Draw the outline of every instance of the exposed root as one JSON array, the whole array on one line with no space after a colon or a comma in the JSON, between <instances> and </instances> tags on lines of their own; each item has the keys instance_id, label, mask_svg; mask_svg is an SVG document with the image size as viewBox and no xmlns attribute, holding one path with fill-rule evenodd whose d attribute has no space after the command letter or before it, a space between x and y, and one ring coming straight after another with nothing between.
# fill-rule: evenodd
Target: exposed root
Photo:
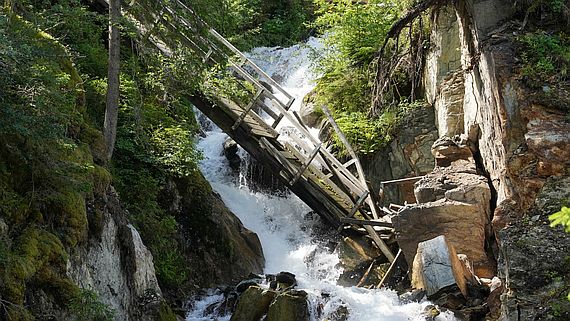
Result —
<instances>
[{"instance_id":1,"label":"exposed root","mask_svg":"<svg viewBox=\"0 0 570 321\"><path fill-rule=\"evenodd\" d=\"M423 67L424 45L424 26L422 16L424 12L431 8L437 8L452 1L450 0L427 0L418 4L411 9L390 28L382 46L375 56L373 66L376 69L373 90L373 95L371 107L369 113L372 116L378 115L382 110L384 105L387 103L386 94L393 91L396 87L392 77L395 71L399 69L405 61L406 64L406 71L410 78L411 84L410 101L413 102L416 98L417 90L420 84L420 74ZM408 28L406 39L401 40L403 31ZM401 96L397 93L391 97L394 101ZM404 42L404 48L400 48L400 42Z\"/></svg>"}]
</instances>

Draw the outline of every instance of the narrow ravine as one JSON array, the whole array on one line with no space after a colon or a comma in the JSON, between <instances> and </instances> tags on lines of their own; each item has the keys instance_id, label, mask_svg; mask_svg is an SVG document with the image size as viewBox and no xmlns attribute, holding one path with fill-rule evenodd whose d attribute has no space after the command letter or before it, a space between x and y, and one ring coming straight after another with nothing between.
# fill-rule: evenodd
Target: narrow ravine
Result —
<instances>
[{"instance_id":1,"label":"narrow ravine","mask_svg":"<svg viewBox=\"0 0 570 321\"><path fill-rule=\"evenodd\" d=\"M339 258L327 245L327 240L322 233L314 233L322 223L316 215L310 215L311 210L293 194L280 197L252 191L243 172L238 177L232 172L222 151L222 146L227 136L213 124L198 144L204 155L204 159L200 164L201 169L215 191L220 194L224 202L241 220L247 228L257 233L261 241L266 260L265 273L271 275L285 270L296 275L298 287L309 293L312 320L325 319L341 306L347 306L350 320L356 321L379 320L424 320L422 313L429 302L402 304L393 290L368 290L363 288L338 286L336 282L342 271L338 266ZM313 88L311 62L322 45L317 39L311 38L307 44L294 46L289 48L256 48L250 55L252 60L281 83L284 88L298 98L293 108L298 110L303 97ZM186 321L229 320L230 316L212 315L207 307L223 299L222 295L212 290L210 295L201 298L190 304L192 308L187 317ZM444 313L435 320L453 320L450 314ZM279 127L287 127L285 122ZM246 157L242 150L242 158Z\"/></svg>"}]
</instances>

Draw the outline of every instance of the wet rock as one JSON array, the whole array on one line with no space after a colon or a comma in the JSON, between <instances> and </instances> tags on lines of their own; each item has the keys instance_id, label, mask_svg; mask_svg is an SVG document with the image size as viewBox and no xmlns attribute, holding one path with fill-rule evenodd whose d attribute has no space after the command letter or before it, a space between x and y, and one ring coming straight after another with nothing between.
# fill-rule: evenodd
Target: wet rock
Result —
<instances>
[{"instance_id":1,"label":"wet rock","mask_svg":"<svg viewBox=\"0 0 570 321\"><path fill-rule=\"evenodd\" d=\"M425 319L427 321L434 321L439 314L440 316L440 312L436 306L432 305L427 305L424 309L422 313L422 315Z\"/></svg>"},{"instance_id":2,"label":"wet rock","mask_svg":"<svg viewBox=\"0 0 570 321\"><path fill-rule=\"evenodd\" d=\"M323 119L323 112L319 110L319 108L316 102L316 92L313 90L303 98L302 104L299 113L301 119L308 127L317 128Z\"/></svg>"},{"instance_id":3,"label":"wet rock","mask_svg":"<svg viewBox=\"0 0 570 321\"><path fill-rule=\"evenodd\" d=\"M291 287L296 285L297 284L296 280L295 275L289 272L284 272L282 271L275 276L275 280L279 283L287 287Z\"/></svg>"},{"instance_id":4,"label":"wet rock","mask_svg":"<svg viewBox=\"0 0 570 321\"><path fill-rule=\"evenodd\" d=\"M235 288L235 291L239 293L243 293L245 291L251 286L255 286L259 284L261 280L257 279L251 279L247 280L244 280L239 283L238 284Z\"/></svg>"},{"instance_id":5,"label":"wet rock","mask_svg":"<svg viewBox=\"0 0 570 321\"><path fill-rule=\"evenodd\" d=\"M233 321L259 321L268 311L270 305L277 295L277 292L256 286L251 286L240 296L237 305L236 310L233 314L230 320Z\"/></svg>"},{"instance_id":6,"label":"wet rock","mask_svg":"<svg viewBox=\"0 0 570 321\"><path fill-rule=\"evenodd\" d=\"M419 302L425 298L426 296L426 291L422 289L413 289L412 291L408 292L405 293L399 296L399 298L402 302L407 303L415 302Z\"/></svg>"},{"instance_id":7,"label":"wet rock","mask_svg":"<svg viewBox=\"0 0 570 321\"><path fill-rule=\"evenodd\" d=\"M336 321L346 321L349 319L350 313L348 309L345 305L340 305L333 313L324 316L323 320Z\"/></svg>"},{"instance_id":8,"label":"wet rock","mask_svg":"<svg viewBox=\"0 0 570 321\"><path fill-rule=\"evenodd\" d=\"M235 171L239 171L241 163L241 159L239 155L237 154L238 152L238 144L231 138L229 137L224 141L223 146L223 151L224 155L229 162L229 166Z\"/></svg>"},{"instance_id":9,"label":"wet rock","mask_svg":"<svg viewBox=\"0 0 570 321\"><path fill-rule=\"evenodd\" d=\"M310 317L307 297L307 293L303 291L288 291L278 295L270 306L265 321L309 321Z\"/></svg>"}]
</instances>

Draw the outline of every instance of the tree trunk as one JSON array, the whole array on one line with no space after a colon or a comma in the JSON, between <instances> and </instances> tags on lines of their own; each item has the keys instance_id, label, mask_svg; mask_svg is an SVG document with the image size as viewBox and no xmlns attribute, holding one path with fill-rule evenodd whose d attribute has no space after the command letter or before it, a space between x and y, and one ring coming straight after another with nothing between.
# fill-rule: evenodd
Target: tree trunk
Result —
<instances>
[{"instance_id":1,"label":"tree trunk","mask_svg":"<svg viewBox=\"0 0 570 321\"><path fill-rule=\"evenodd\" d=\"M109 49L108 72L108 83L105 115L104 128L104 135L106 147L106 157L107 161L111 159L116 139L117 124L119 101L119 93L120 45L120 36L119 23L121 11L120 10L120 0L109 0Z\"/></svg>"}]
</instances>

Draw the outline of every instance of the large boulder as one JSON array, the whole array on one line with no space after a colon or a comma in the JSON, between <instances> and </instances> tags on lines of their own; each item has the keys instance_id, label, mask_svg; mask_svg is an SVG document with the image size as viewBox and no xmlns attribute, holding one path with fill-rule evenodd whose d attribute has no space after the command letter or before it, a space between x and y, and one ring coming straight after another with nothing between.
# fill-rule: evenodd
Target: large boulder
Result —
<instances>
[{"instance_id":1,"label":"large boulder","mask_svg":"<svg viewBox=\"0 0 570 321\"><path fill-rule=\"evenodd\" d=\"M426 291L428 298L432 298L440 293L450 287L458 287L464 296L468 297L468 282L472 282L473 278L458 257L454 248L443 235L420 243L414 260L414 266L412 272L412 286L416 289L422 289Z\"/></svg>"},{"instance_id":2,"label":"large boulder","mask_svg":"<svg viewBox=\"0 0 570 321\"><path fill-rule=\"evenodd\" d=\"M265 321L310 321L310 316L307 298L307 293L303 291L289 291L278 295L270 306Z\"/></svg>"},{"instance_id":3,"label":"large boulder","mask_svg":"<svg viewBox=\"0 0 570 321\"><path fill-rule=\"evenodd\" d=\"M233 321L260 321L264 315L267 314L269 307L277 295L277 292L269 289L264 289L258 286L250 286L240 297L235 311L230 320Z\"/></svg>"},{"instance_id":4,"label":"large boulder","mask_svg":"<svg viewBox=\"0 0 570 321\"><path fill-rule=\"evenodd\" d=\"M414 193L418 203L407 206L392 219L398 242L403 251L407 261L411 264L419 243L443 234L459 253L466 254L473 263L475 273L479 276L490 277L494 275L494 263L487 255L485 247L487 237L491 235L490 226L490 214L491 190L487 179L477 173L471 151L466 142L458 144L458 139L439 140L434 145L433 152L440 165L422 179L416 183Z\"/></svg>"},{"instance_id":5,"label":"large boulder","mask_svg":"<svg viewBox=\"0 0 570 321\"><path fill-rule=\"evenodd\" d=\"M319 108L316 99L317 96L315 91L312 91L304 97L302 103L301 107L299 111L299 115L301 119L308 127L317 128L323 119L324 114Z\"/></svg>"}]
</instances>

